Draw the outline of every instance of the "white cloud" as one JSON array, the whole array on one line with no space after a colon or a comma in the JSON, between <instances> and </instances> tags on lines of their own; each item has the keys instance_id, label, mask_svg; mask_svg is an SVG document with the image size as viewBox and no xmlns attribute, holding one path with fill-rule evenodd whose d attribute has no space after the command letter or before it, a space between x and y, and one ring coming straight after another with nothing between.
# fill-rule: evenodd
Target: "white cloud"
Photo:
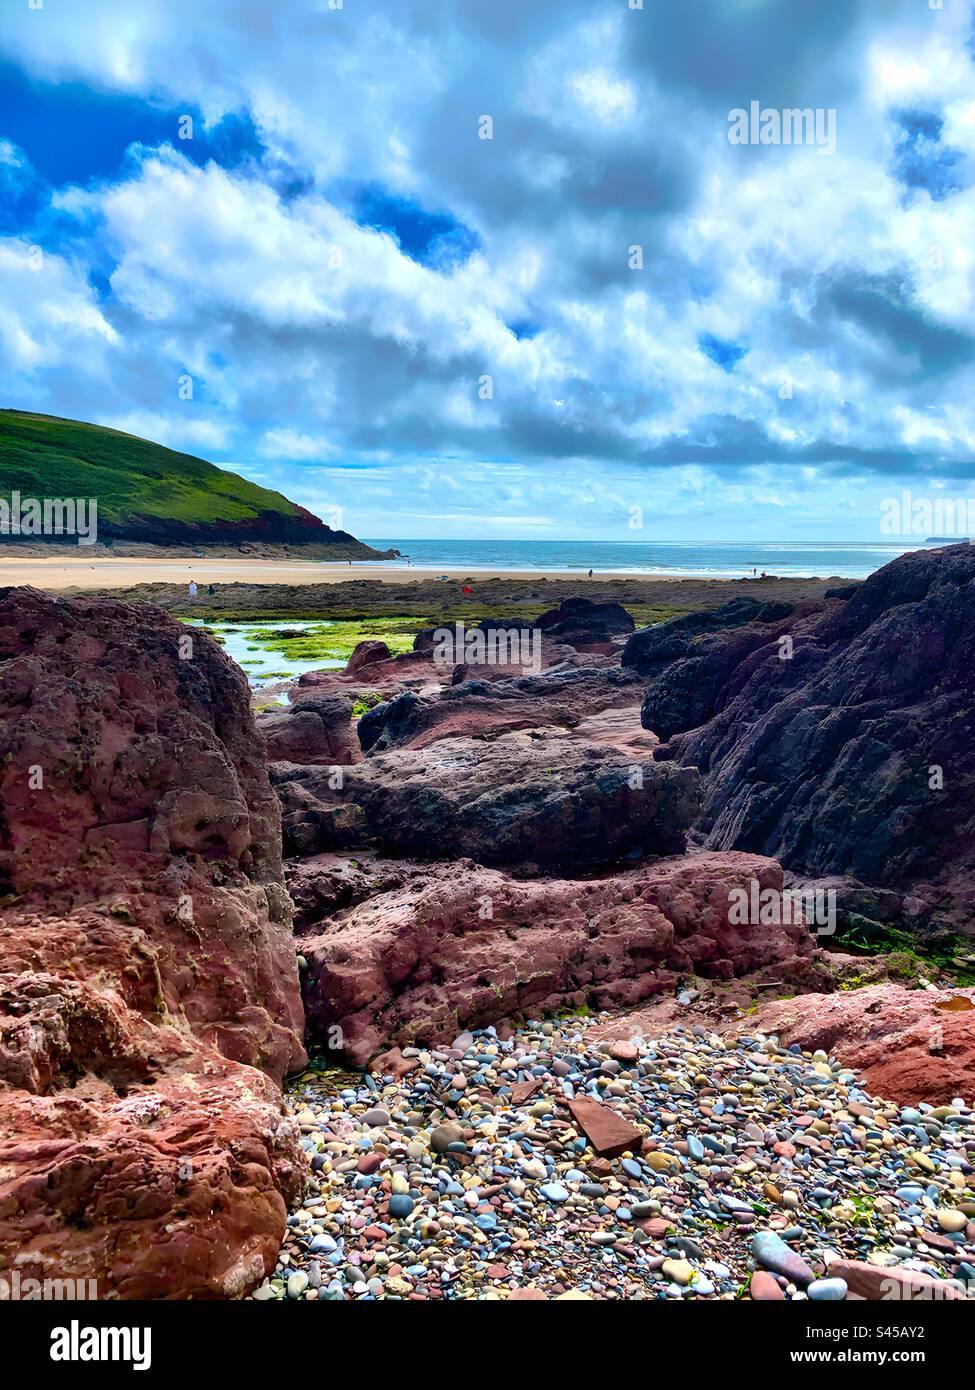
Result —
<instances>
[{"instance_id":1,"label":"white cloud","mask_svg":"<svg viewBox=\"0 0 975 1390\"><path fill-rule=\"evenodd\" d=\"M837 465L890 471L913 450L950 462L972 458L974 369L964 343L974 333L975 191L969 186L940 201L894 177L895 107L944 110L944 140L975 156L972 60L963 41L971 6L957 3L941 15L895 0L881 10L823 0L823 29L808 18L820 91L839 93L839 148L829 159L802 148L741 149L726 142L726 103L706 51L680 47L676 9L594 16L591 4L459 3L434 25L412 7L271 6L148 0L127 10L96 0L83 9L13 13L2 44L32 73L204 110L208 120L247 110L269 155L232 169L194 163L171 147L145 151L112 179L54 191L50 212L77 231L36 277L25 272L26 240L0 242L0 331L7 399L46 403L204 453L232 451L240 469L266 471L286 493L306 490L375 520L393 498L470 496L471 510L444 512L443 525L542 526L587 514L587 525L626 527L626 507L651 488L662 511L816 506L832 526ZM374 185L464 222L480 244L464 263L443 274L405 253L392 234L357 225L345 196L350 186ZM779 85L810 76L782 25L768 24L768 50L748 58ZM745 350L733 371L711 360L700 346L709 336ZM177 405L174 385L183 372L194 377L193 406ZM0 141L0 165L20 170L22 153ZM495 140L477 141L477 118L494 115ZM322 473L315 464L340 459L365 466ZM644 269L627 269L632 244L644 247ZM92 289L107 274L111 294Z\"/></svg>"},{"instance_id":2,"label":"white cloud","mask_svg":"<svg viewBox=\"0 0 975 1390\"><path fill-rule=\"evenodd\" d=\"M321 436L313 436L289 429L275 429L266 432L260 442L258 452L265 457L276 459L307 460L323 460L336 457L339 452L334 445Z\"/></svg>"}]
</instances>

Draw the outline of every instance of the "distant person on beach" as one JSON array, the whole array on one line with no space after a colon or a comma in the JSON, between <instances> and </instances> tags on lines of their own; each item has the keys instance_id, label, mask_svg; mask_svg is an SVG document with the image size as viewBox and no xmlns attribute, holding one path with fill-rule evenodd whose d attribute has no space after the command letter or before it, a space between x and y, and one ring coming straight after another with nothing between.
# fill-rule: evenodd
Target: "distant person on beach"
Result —
<instances>
[{"instance_id":1,"label":"distant person on beach","mask_svg":"<svg viewBox=\"0 0 975 1390\"><path fill-rule=\"evenodd\" d=\"M198 586L194 580L190 580L188 587L188 593L191 598L196 597L198 590Z\"/></svg>"},{"instance_id":2,"label":"distant person on beach","mask_svg":"<svg viewBox=\"0 0 975 1390\"><path fill-rule=\"evenodd\" d=\"M210 583L207 590L208 595L212 596L216 594L216 588L214 584Z\"/></svg>"},{"instance_id":3,"label":"distant person on beach","mask_svg":"<svg viewBox=\"0 0 975 1390\"><path fill-rule=\"evenodd\" d=\"M593 576L594 571L591 567L588 572L588 577L591 579Z\"/></svg>"}]
</instances>

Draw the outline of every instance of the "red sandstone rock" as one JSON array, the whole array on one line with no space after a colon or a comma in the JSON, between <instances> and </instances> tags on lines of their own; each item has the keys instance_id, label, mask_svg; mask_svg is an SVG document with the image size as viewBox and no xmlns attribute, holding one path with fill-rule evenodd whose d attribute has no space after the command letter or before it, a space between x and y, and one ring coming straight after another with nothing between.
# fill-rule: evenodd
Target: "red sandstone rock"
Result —
<instances>
[{"instance_id":1,"label":"red sandstone rock","mask_svg":"<svg viewBox=\"0 0 975 1390\"><path fill-rule=\"evenodd\" d=\"M417 874L429 872L429 865L412 860L391 860L378 857L374 851L360 849L353 858L346 854L326 853L307 858L285 861L286 884L294 905L294 929L297 936L320 933L322 920L378 893L401 887Z\"/></svg>"},{"instance_id":2,"label":"red sandstone rock","mask_svg":"<svg viewBox=\"0 0 975 1390\"><path fill-rule=\"evenodd\" d=\"M276 1081L304 1059L289 906L282 882L277 803L268 783L244 677L212 640L155 610L105 601L55 600L29 590L6 590L0 594L0 876L7 897L0 916L0 1270L16 1264L23 1277L94 1279L99 1297L218 1297L242 1294L272 1268L301 1171L295 1127L283 1119Z\"/></svg>"},{"instance_id":3,"label":"red sandstone rock","mask_svg":"<svg viewBox=\"0 0 975 1390\"><path fill-rule=\"evenodd\" d=\"M900 1266L884 1267L860 1261L839 1260L830 1264L828 1272L830 1277L837 1277L845 1280L851 1293L871 1301L955 1301L965 1296L952 1281L936 1279L923 1273Z\"/></svg>"},{"instance_id":4,"label":"red sandstone rock","mask_svg":"<svg viewBox=\"0 0 975 1390\"><path fill-rule=\"evenodd\" d=\"M905 1104L925 1103L944 1104L960 1094L970 1098L975 1070L975 1010L945 1010L938 1006L956 998L975 999L975 991L911 990L899 985L881 984L833 994L807 994L766 1004L740 1025L738 1031L776 1033L785 1045L797 1044L805 1050L825 1049L847 1065L862 1072L871 1092Z\"/></svg>"},{"instance_id":5,"label":"red sandstone rock","mask_svg":"<svg viewBox=\"0 0 975 1390\"><path fill-rule=\"evenodd\" d=\"M651 1238L657 1240L662 1239L673 1226L673 1222L662 1218L648 1217L637 1219L634 1224Z\"/></svg>"},{"instance_id":6,"label":"red sandstone rock","mask_svg":"<svg viewBox=\"0 0 975 1390\"><path fill-rule=\"evenodd\" d=\"M370 1066L370 1071L375 1075L380 1076L389 1075L395 1080L399 1080L418 1068L420 1064L417 1058L406 1058L399 1047L394 1047L374 1058Z\"/></svg>"},{"instance_id":7,"label":"red sandstone rock","mask_svg":"<svg viewBox=\"0 0 975 1390\"><path fill-rule=\"evenodd\" d=\"M643 1131L618 1115L609 1106L585 1097L564 1102L573 1118L585 1134L596 1153L609 1158L619 1157L626 1152L638 1152L644 1136Z\"/></svg>"},{"instance_id":8,"label":"red sandstone rock","mask_svg":"<svg viewBox=\"0 0 975 1390\"><path fill-rule=\"evenodd\" d=\"M372 665L382 661L388 661L392 655L388 646L383 640L367 639L359 642L354 649L345 668L345 675L352 675L364 667Z\"/></svg>"},{"instance_id":9,"label":"red sandstone rock","mask_svg":"<svg viewBox=\"0 0 975 1390\"><path fill-rule=\"evenodd\" d=\"M449 865L429 865L398 888L379 894L332 917L320 935L302 938L302 951L309 964L302 983L309 1025L324 1036L336 1023L342 1027L345 1055L358 1065L393 1044L450 1042L460 1028L484 1026L514 1014L577 1007L586 1002L599 1009L630 1009L656 994L672 991L681 973L752 975L783 980L806 977L812 958L812 937L800 926L753 928L729 924L729 890L756 878L764 887L782 882L777 864L750 855L688 855L655 861L610 877L591 880L522 879L463 860Z\"/></svg>"},{"instance_id":10,"label":"red sandstone rock","mask_svg":"<svg viewBox=\"0 0 975 1390\"><path fill-rule=\"evenodd\" d=\"M386 643L367 641L358 644L344 670L328 669L303 673L299 678L297 688L292 697L296 706L330 693L339 693L356 698L362 694L378 690L391 694L409 687L439 681L441 677L434 666L431 655L425 652L409 652L390 657Z\"/></svg>"},{"instance_id":11,"label":"red sandstone rock","mask_svg":"<svg viewBox=\"0 0 975 1390\"><path fill-rule=\"evenodd\" d=\"M510 1101L513 1106L521 1106L538 1091L543 1083L542 1078L535 1078L524 1082L518 1083L512 1086Z\"/></svg>"},{"instance_id":12,"label":"red sandstone rock","mask_svg":"<svg viewBox=\"0 0 975 1390\"><path fill-rule=\"evenodd\" d=\"M755 1270L751 1276L749 1292L752 1300L757 1301L784 1301L784 1293L773 1275L763 1270Z\"/></svg>"},{"instance_id":13,"label":"red sandstone rock","mask_svg":"<svg viewBox=\"0 0 975 1390\"><path fill-rule=\"evenodd\" d=\"M636 712L642 697L644 683L635 671L622 671L617 655L613 660L573 657L538 675L467 683L424 693L407 690L366 713L359 722L358 733L364 751L384 752L397 747L423 748L442 739L458 736L478 736L530 729L573 731L584 737L583 723L607 710L626 709L626 735L631 746L651 747L657 740L653 737L636 744L641 729ZM594 730L594 742L603 741Z\"/></svg>"},{"instance_id":14,"label":"red sandstone rock","mask_svg":"<svg viewBox=\"0 0 975 1390\"><path fill-rule=\"evenodd\" d=\"M308 694L299 704L286 709L265 712L258 716L258 725L267 743L267 758L272 761L291 761L314 765L344 766L360 761L362 756L352 717L352 702L347 695Z\"/></svg>"}]
</instances>

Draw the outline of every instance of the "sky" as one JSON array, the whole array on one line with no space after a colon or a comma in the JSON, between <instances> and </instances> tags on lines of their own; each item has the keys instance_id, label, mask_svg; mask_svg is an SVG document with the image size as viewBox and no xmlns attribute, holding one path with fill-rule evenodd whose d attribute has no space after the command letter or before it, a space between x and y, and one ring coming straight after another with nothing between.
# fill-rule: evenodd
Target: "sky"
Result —
<instances>
[{"instance_id":1,"label":"sky","mask_svg":"<svg viewBox=\"0 0 975 1390\"><path fill-rule=\"evenodd\" d=\"M0 404L107 424L203 457L280 491L358 536L687 541L882 540L883 501L904 491L931 498L975 494L975 26L972 0L399 0L84 0L6 0L0 22ZM802 142L773 141L776 112L818 111Z\"/></svg>"}]
</instances>

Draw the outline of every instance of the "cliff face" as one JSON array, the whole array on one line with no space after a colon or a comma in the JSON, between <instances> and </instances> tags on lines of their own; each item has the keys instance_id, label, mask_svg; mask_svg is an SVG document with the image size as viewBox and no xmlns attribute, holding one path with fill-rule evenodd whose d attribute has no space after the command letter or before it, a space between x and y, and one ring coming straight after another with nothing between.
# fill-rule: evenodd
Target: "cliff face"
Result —
<instances>
[{"instance_id":1,"label":"cliff face","mask_svg":"<svg viewBox=\"0 0 975 1390\"><path fill-rule=\"evenodd\" d=\"M263 743L252 724L245 679L214 642L157 611L105 601L64 601L24 589L0 591L0 1271L16 1266L23 1277L95 1279L100 1297L225 1296L244 1291L272 1264L299 1176L296 1134L282 1119L278 1085L285 1072L303 1064L302 1014L290 928L290 904L282 884L279 809L263 766Z\"/></svg>"},{"instance_id":2,"label":"cliff face","mask_svg":"<svg viewBox=\"0 0 975 1390\"><path fill-rule=\"evenodd\" d=\"M777 856L788 868L811 875L841 874L920 898L935 908L945 922L975 931L975 907L971 885L975 846L975 547L964 544L901 557L871 576L846 599L829 602L819 614L799 607L791 617L741 626L695 639L653 677L644 699L643 723L671 740L656 756L700 769L704 788L703 828L709 849L737 849Z\"/></svg>"}]
</instances>

